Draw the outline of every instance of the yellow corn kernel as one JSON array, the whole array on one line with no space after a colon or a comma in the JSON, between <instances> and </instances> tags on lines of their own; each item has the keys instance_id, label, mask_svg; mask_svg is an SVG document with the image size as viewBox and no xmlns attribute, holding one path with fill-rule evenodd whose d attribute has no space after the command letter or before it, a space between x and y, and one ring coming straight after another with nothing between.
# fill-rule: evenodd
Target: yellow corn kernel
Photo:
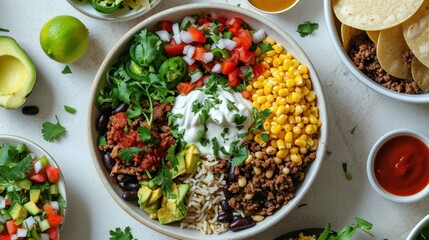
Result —
<instances>
[{"instance_id":1,"label":"yellow corn kernel","mask_svg":"<svg viewBox=\"0 0 429 240\"><path fill-rule=\"evenodd\" d=\"M273 60L273 67L277 68L277 67L281 66L281 65L283 61L281 58L277 58Z\"/></svg>"},{"instance_id":2,"label":"yellow corn kernel","mask_svg":"<svg viewBox=\"0 0 429 240\"><path fill-rule=\"evenodd\" d=\"M301 163L302 160L301 155L300 155L296 153L291 153L290 156L291 161L295 163Z\"/></svg>"},{"instance_id":3,"label":"yellow corn kernel","mask_svg":"<svg viewBox=\"0 0 429 240\"><path fill-rule=\"evenodd\" d=\"M281 97L278 97L276 100L276 104L279 105L285 105L287 103L285 98Z\"/></svg>"},{"instance_id":4,"label":"yellow corn kernel","mask_svg":"<svg viewBox=\"0 0 429 240\"><path fill-rule=\"evenodd\" d=\"M252 86L253 84L253 88L257 89L261 89L263 86L262 82L258 81L254 81L256 82L253 82Z\"/></svg>"},{"instance_id":5,"label":"yellow corn kernel","mask_svg":"<svg viewBox=\"0 0 429 240\"><path fill-rule=\"evenodd\" d=\"M302 89L302 94L305 95L309 94L310 92L310 90L305 86L303 86Z\"/></svg>"},{"instance_id":6,"label":"yellow corn kernel","mask_svg":"<svg viewBox=\"0 0 429 240\"><path fill-rule=\"evenodd\" d=\"M254 136L254 141L260 144L262 141L263 143L261 135L259 134L258 134Z\"/></svg>"},{"instance_id":7,"label":"yellow corn kernel","mask_svg":"<svg viewBox=\"0 0 429 240\"><path fill-rule=\"evenodd\" d=\"M311 79L306 79L306 81L305 85L310 89L312 89L312 84L310 80Z\"/></svg>"},{"instance_id":8,"label":"yellow corn kernel","mask_svg":"<svg viewBox=\"0 0 429 240\"><path fill-rule=\"evenodd\" d=\"M314 93L311 91L310 91L305 95L305 99L309 102L310 102L314 101L316 97Z\"/></svg>"},{"instance_id":9,"label":"yellow corn kernel","mask_svg":"<svg viewBox=\"0 0 429 240\"><path fill-rule=\"evenodd\" d=\"M271 112L275 113L277 111L278 107L277 105L274 105L270 108Z\"/></svg>"},{"instance_id":10,"label":"yellow corn kernel","mask_svg":"<svg viewBox=\"0 0 429 240\"><path fill-rule=\"evenodd\" d=\"M290 149L290 153L293 154L297 154L299 152L299 148L297 147L293 147Z\"/></svg>"},{"instance_id":11,"label":"yellow corn kernel","mask_svg":"<svg viewBox=\"0 0 429 240\"><path fill-rule=\"evenodd\" d=\"M291 60L290 59L286 59L283 61L283 65L282 65L284 69L290 69L288 68L292 67L293 64Z\"/></svg>"},{"instance_id":12,"label":"yellow corn kernel","mask_svg":"<svg viewBox=\"0 0 429 240\"><path fill-rule=\"evenodd\" d=\"M282 97L284 97L288 95L289 93L290 92L286 89L283 89L283 88L279 90L278 95Z\"/></svg>"},{"instance_id":13,"label":"yellow corn kernel","mask_svg":"<svg viewBox=\"0 0 429 240\"><path fill-rule=\"evenodd\" d=\"M288 119L289 123L293 124L297 123L295 121L295 117L293 116L289 116Z\"/></svg>"},{"instance_id":14,"label":"yellow corn kernel","mask_svg":"<svg viewBox=\"0 0 429 240\"><path fill-rule=\"evenodd\" d=\"M302 111L302 107L303 106L300 105L296 106L294 112L294 116L298 116L302 114L303 110ZM299 122L298 120L297 122Z\"/></svg>"},{"instance_id":15,"label":"yellow corn kernel","mask_svg":"<svg viewBox=\"0 0 429 240\"><path fill-rule=\"evenodd\" d=\"M300 123L301 119L298 115L296 118L295 116L295 120L297 123L297 127L301 128L302 130L305 126L301 121ZM299 119L299 123L298 121Z\"/></svg>"},{"instance_id":16,"label":"yellow corn kernel","mask_svg":"<svg viewBox=\"0 0 429 240\"><path fill-rule=\"evenodd\" d=\"M283 129L282 132L281 130L279 134L277 134L279 139L284 139L286 134L286 133Z\"/></svg>"},{"instance_id":17,"label":"yellow corn kernel","mask_svg":"<svg viewBox=\"0 0 429 240\"><path fill-rule=\"evenodd\" d=\"M273 88L273 92L276 93L278 93L281 88L280 86L274 86Z\"/></svg>"},{"instance_id":18,"label":"yellow corn kernel","mask_svg":"<svg viewBox=\"0 0 429 240\"><path fill-rule=\"evenodd\" d=\"M261 50L258 46L258 48L256 48L255 52L254 52L256 56L259 56L261 52Z\"/></svg>"},{"instance_id":19,"label":"yellow corn kernel","mask_svg":"<svg viewBox=\"0 0 429 240\"><path fill-rule=\"evenodd\" d=\"M273 50L268 51L266 53L267 57L271 57L275 55L277 53Z\"/></svg>"},{"instance_id":20,"label":"yellow corn kernel","mask_svg":"<svg viewBox=\"0 0 429 240\"><path fill-rule=\"evenodd\" d=\"M299 134L301 133L301 128L297 126L296 126L294 127L293 127L292 131L293 133L298 135Z\"/></svg>"},{"instance_id":21,"label":"yellow corn kernel","mask_svg":"<svg viewBox=\"0 0 429 240\"><path fill-rule=\"evenodd\" d=\"M282 52L283 51L283 47L281 45L277 44L273 45L272 47L277 54L278 52L278 54Z\"/></svg>"},{"instance_id":22,"label":"yellow corn kernel","mask_svg":"<svg viewBox=\"0 0 429 240\"><path fill-rule=\"evenodd\" d=\"M307 74L302 74L302 78L306 80L309 79L309 75Z\"/></svg>"},{"instance_id":23,"label":"yellow corn kernel","mask_svg":"<svg viewBox=\"0 0 429 240\"><path fill-rule=\"evenodd\" d=\"M301 147L305 147L307 143L306 142L306 141L299 138L295 140L294 143L295 145Z\"/></svg>"},{"instance_id":24,"label":"yellow corn kernel","mask_svg":"<svg viewBox=\"0 0 429 240\"><path fill-rule=\"evenodd\" d=\"M273 125L272 123L270 130L272 134L278 134L281 130L282 129L281 125L280 125L276 123L274 123Z\"/></svg>"},{"instance_id":25,"label":"yellow corn kernel","mask_svg":"<svg viewBox=\"0 0 429 240\"><path fill-rule=\"evenodd\" d=\"M285 105L279 105L276 111L275 112L276 116L280 116L286 113L286 109Z\"/></svg>"},{"instance_id":26,"label":"yellow corn kernel","mask_svg":"<svg viewBox=\"0 0 429 240\"><path fill-rule=\"evenodd\" d=\"M279 55L279 59L280 58L284 60L286 60L286 54L282 53L280 53Z\"/></svg>"},{"instance_id":27,"label":"yellow corn kernel","mask_svg":"<svg viewBox=\"0 0 429 240\"><path fill-rule=\"evenodd\" d=\"M317 150L318 144L318 140L316 139L314 139L314 143L313 146L309 149L312 151L313 151Z\"/></svg>"},{"instance_id":28,"label":"yellow corn kernel","mask_svg":"<svg viewBox=\"0 0 429 240\"><path fill-rule=\"evenodd\" d=\"M304 111L304 115L305 116L301 117L301 121L305 124L308 124L309 123L309 119L305 114L305 112L308 110Z\"/></svg>"},{"instance_id":29,"label":"yellow corn kernel","mask_svg":"<svg viewBox=\"0 0 429 240\"><path fill-rule=\"evenodd\" d=\"M265 110L266 109L270 109L272 105L270 102L265 102L264 105Z\"/></svg>"},{"instance_id":30,"label":"yellow corn kernel","mask_svg":"<svg viewBox=\"0 0 429 240\"><path fill-rule=\"evenodd\" d=\"M269 78L271 76L271 72L268 70L270 67L269 63L268 66L266 69L267 69L263 74L262 76L265 78Z\"/></svg>"},{"instance_id":31,"label":"yellow corn kernel","mask_svg":"<svg viewBox=\"0 0 429 240\"><path fill-rule=\"evenodd\" d=\"M310 123L315 124L317 124L318 120L313 114L310 114L309 117Z\"/></svg>"},{"instance_id":32,"label":"yellow corn kernel","mask_svg":"<svg viewBox=\"0 0 429 240\"><path fill-rule=\"evenodd\" d=\"M285 143L283 139L278 139L276 142L277 147L278 149L282 149L285 148Z\"/></svg>"},{"instance_id":33,"label":"yellow corn kernel","mask_svg":"<svg viewBox=\"0 0 429 240\"><path fill-rule=\"evenodd\" d=\"M270 68L270 64L264 61L261 62L261 63L264 67L265 69L269 69ZM266 75L264 74L263 74L264 76Z\"/></svg>"},{"instance_id":34,"label":"yellow corn kernel","mask_svg":"<svg viewBox=\"0 0 429 240\"><path fill-rule=\"evenodd\" d=\"M269 84L263 84L264 88L263 92L265 96L266 95L267 95L271 93L273 87Z\"/></svg>"},{"instance_id":35,"label":"yellow corn kernel","mask_svg":"<svg viewBox=\"0 0 429 240\"><path fill-rule=\"evenodd\" d=\"M305 85L305 82L301 75L297 75L294 79L295 83L295 85L301 87Z\"/></svg>"},{"instance_id":36,"label":"yellow corn kernel","mask_svg":"<svg viewBox=\"0 0 429 240\"><path fill-rule=\"evenodd\" d=\"M281 149L276 153L276 157L281 158L282 158L282 159L286 157L288 153L288 150L286 149Z\"/></svg>"},{"instance_id":37,"label":"yellow corn kernel","mask_svg":"<svg viewBox=\"0 0 429 240\"><path fill-rule=\"evenodd\" d=\"M255 101L253 102L252 103L253 107L257 108L258 110L260 108L260 104Z\"/></svg>"},{"instance_id":38,"label":"yellow corn kernel","mask_svg":"<svg viewBox=\"0 0 429 240\"><path fill-rule=\"evenodd\" d=\"M248 134L246 139L249 141L253 140L254 138L254 134L252 133L250 133Z\"/></svg>"},{"instance_id":39,"label":"yellow corn kernel","mask_svg":"<svg viewBox=\"0 0 429 240\"><path fill-rule=\"evenodd\" d=\"M308 67L305 65L300 65L299 64L298 69L301 73L306 74L308 73Z\"/></svg>"},{"instance_id":40,"label":"yellow corn kernel","mask_svg":"<svg viewBox=\"0 0 429 240\"><path fill-rule=\"evenodd\" d=\"M268 122L270 121L266 121L263 123L263 127L265 131L269 131L271 126L272 125Z\"/></svg>"},{"instance_id":41,"label":"yellow corn kernel","mask_svg":"<svg viewBox=\"0 0 429 240\"><path fill-rule=\"evenodd\" d=\"M251 85L247 85L246 88L247 91L252 91L253 90L253 86Z\"/></svg>"},{"instance_id":42,"label":"yellow corn kernel","mask_svg":"<svg viewBox=\"0 0 429 240\"><path fill-rule=\"evenodd\" d=\"M265 95L264 94L263 95L264 91L263 89L259 89L254 92L259 96Z\"/></svg>"},{"instance_id":43,"label":"yellow corn kernel","mask_svg":"<svg viewBox=\"0 0 429 240\"><path fill-rule=\"evenodd\" d=\"M313 126L314 125L307 125L305 128L305 133L309 135L311 135L315 133Z\"/></svg>"},{"instance_id":44,"label":"yellow corn kernel","mask_svg":"<svg viewBox=\"0 0 429 240\"><path fill-rule=\"evenodd\" d=\"M277 140L273 139L270 141L270 145L275 148L279 147L277 145Z\"/></svg>"},{"instance_id":45,"label":"yellow corn kernel","mask_svg":"<svg viewBox=\"0 0 429 240\"><path fill-rule=\"evenodd\" d=\"M293 102L299 102L301 99L301 95L299 93L293 92L292 91L291 97Z\"/></svg>"},{"instance_id":46,"label":"yellow corn kernel","mask_svg":"<svg viewBox=\"0 0 429 240\"><path fill-rule=\"evenodd\" d=\"M281 125L285 124L285 123L287 120L287 115L281 115L276 118L276 122Z\"/></svg>"},{"instance_id":47,"label":"yellow corn kernel","mask_svg":"<svg viewBox=\"0 0 429 240\"><path fill-rule=\"evenodd\" d=\"M288 143L292 143L293 141L293 133L289 131L287 132L286 133L285 138L285 142Z\"/></svg>"},{"instance_id":48,"label":"yellow corn kernel","mask_svg":"<svg viewBox=\"0 0 429 240\"><path fill-rule=\"evenodd\" d=\"M268 56L268 52L266 53L267 55L267 57L264 58L263 61L269 64L272 64L273 58L269 56ZM273 50L274 54L275 54L275 53Z\"/></svg>"},{"instance_id":49,"label":"yellow corn kernel","mask_svg":"<svg viewBox=\"0 0 429 240\"><path fill-rule=\"evenodd\" d=\"M292 61L294 68L297 68L300 64L300 62L298 60L294 59L292 59Z\"/></svg>"},{"instance_id":50,"label":"yellow corn kernel","mask_svg":"<svg viewBox=\"0 0 429 240\"><path fill-rule=\"evenodd\" d=\"M295 86L295 82L293 78L288 78L286 82L286 86L289 88L290 87L294 87Z\"/></svg>"},{"instance_id":51,"label":"yellow corn kernel","mask_svg":"<svg viewBox=\"0 0 429 240\"><path fill-rule=\"evenodd\" d=\"M299 149L299 153L304 154L306 154L308 152L308 148L306 147L300 147Z\"/></svg>"},{"instance_id":52,"label":"yellow corn kernel","mask_svg":"<svg viewBox=\"0 0 429 240\"><path fill-rule=\"evenodd\" d=\"M307 143L310 147L314 145L314 140L312 138L308 138L310 139L307 139Z\"/></svg>"},{"instance_id":53,"label":"yellow corn kernel","mask_svg":"<svg viewBox=\"0 0 429 240\"><path fill-rule=\"evenodd\" d=\"M267 101L266 96L259 96L256 100L259 104L263 104Z\"/></svg>"}]
</instances>

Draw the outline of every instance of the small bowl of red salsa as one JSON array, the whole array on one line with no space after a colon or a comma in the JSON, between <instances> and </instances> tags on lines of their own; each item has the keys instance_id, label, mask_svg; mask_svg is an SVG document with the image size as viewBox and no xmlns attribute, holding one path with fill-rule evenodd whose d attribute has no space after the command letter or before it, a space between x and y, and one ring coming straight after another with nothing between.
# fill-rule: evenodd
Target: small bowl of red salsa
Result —
<instances>
[{"instance_id":1,"label":"small bowl of red salsa","mask_svg":"<svg viewBox=\"0 0 429 240\"><path fill-rule=\"evenodd\" d=\"M419 201L426 197L429 193L429 137L421 132L411 129L399 129L388 132L384 135L375 143L368 156L367 169L368 178L375 191L385 198L395 202L406 203Z\"/></svg>"}]
</instances>

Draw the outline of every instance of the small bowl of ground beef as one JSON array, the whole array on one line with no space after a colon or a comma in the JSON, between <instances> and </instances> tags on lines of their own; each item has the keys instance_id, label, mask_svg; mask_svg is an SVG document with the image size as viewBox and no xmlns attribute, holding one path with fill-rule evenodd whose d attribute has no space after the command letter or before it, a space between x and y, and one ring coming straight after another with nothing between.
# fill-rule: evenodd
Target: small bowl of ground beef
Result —
<instances>
[{"instance_id":1,"label":"small bowl of ground beef","mask_svg":"<svg viewBox=\"0 0 429 240\"><path fill-rule=\"evenodd\" d=\"M421 81L417 81L412 77L407 77L407 79L396 77L388 73L382 66L377 55L377 41L380 31L365 31L365 29L357 29L347 26L338 19L334 9L336 5L340 1L330 0L324 0L324 10L329 36L337 53L341 60L351 73L361 82L371 89L386 96L399 100L412 103L429 103L429 90ZM402 53L399 57L405 66L411 70L413 57L415 59L414 53L410 50ZM428 71L422 71L425 80L423 82L428 82L429 78ZM351 28L344 30L344 27ZM344 44L345 40L348 43Z\"/></svg>"}]
</instances>

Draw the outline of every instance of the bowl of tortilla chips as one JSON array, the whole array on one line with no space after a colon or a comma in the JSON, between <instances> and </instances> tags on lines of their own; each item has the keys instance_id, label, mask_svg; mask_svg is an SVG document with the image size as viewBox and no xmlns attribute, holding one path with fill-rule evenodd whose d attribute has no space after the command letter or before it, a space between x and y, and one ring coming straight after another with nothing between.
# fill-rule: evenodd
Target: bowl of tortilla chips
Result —
<instances>
[{"instance_id":1,"label":"bowl of tortilla chips","mask_svg":"<svg viewBox=\"0 0 429 240\"><path fill-rule=\"evenodd\" d=\"M336 51L344 64L360 81L373 90L392 98L413 103L429 103L429 0L324 0L324 9L329 35Z\"/></svg>"}]
</instances>

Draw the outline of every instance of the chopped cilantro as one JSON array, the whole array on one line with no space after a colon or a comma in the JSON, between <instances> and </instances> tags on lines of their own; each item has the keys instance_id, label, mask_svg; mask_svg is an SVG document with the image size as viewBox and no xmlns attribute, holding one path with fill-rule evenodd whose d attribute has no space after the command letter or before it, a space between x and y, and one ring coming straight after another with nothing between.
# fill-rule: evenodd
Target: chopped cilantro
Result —
<instances>
[{"instance_id":1,"label":"chopped cilantro","mask_svg":"<svg viewBox=\"0 0 429 240\"><path fill-rule=\"evenodd\" d=\"M262 133L261 135L262 141L264 141L266 144L269 140L269 135L266 133Z\"/></svg>"},{"instance_id":2,"label":"chopped cilantro","mask_svg":"<svg viewBox=\"0 0 429 240\"><path fill-rule=\"evenodd\" d=\"M72 73L72 72L69 66L67 64L63 70L62 69L62 74L68 74Z\"/></svg>"},{"instance_id":3,"label":"chopped cilantro","mask_svg":"<svg viewBox=\"0 0 429 240\"><path fill-rule=\"evenodd\" d=\"M161 167L158 171L156 177L152 179L154 183L161 187L164 196L167 196L170 191L171 193L172 177L172 173L166 165L165 162L164 158L161 162Z\"/></svg>"},{"instance_id":4,"label":"chopped cilantro","mask_svg":"<svg viewBox=\"0 0 429 240\"><path fill-rule=\"evenodd\" d=\"M130 227L126 227L123 232L121 229L122 228L116 228L114 231L112 230L109 231L110 236L109 240L137 240L136 237L135 239L131 233Z\"/></svg>"},{"instance_id":5,"label":"chopped cilantro","mask_svg":"<svg viewBox=\"0 0 429 240\"><path fill-rule=\"evenodd\" d=\"M219 152L219 145L216 137L214 137L211 139L213 154L214 156L218 156Z\"/></svg>"},{"instance_id":6,"label":"chopped cilantro","mask_svg":"<svg viewBox=\"0 0 429 240\"><path fill-rule=\"evenodd\" d=\"M49 142L53 142L54 140L58 140L65 132L66 130L60 123L57 116L55 116L55 117L57 121L56 123L47 122L43 123L42 128L42 134L44 139Z\"/></svg>"},{"instance_id":7,"label":"chopped cilantro","mask_svg":"<svg viewBox=\"0 0 429 240\"><path fill-rule=\"evenodd\" d=\"M175 120L183 118L183 114L178 113L176 114L171 113L173 112L168 112L167 115L168 121L168 125L171 126Z\"/></svg>"},{"instance_id":8,"label":"chopped cilantro","mask_svg":"<svg viewBox=\"0 0 429 240\"><path fill-rule=\"evenodd\" d=\"M236 110L234 111L239 111L239 110L235 104L234 102L228 100L227 107L227 108L229 111Z\"/></svg>"},{"instance_id":9,"label":"chopped cilantro","mask_svg":"<svg viewBox=\"0 0 429 240\"><path fill-rule=\"evenodd\" d=\"M312 33L314 31L318 29L318 23L310 22L311 21L307 21L303 23L298 25L297 30L297 31L301 37L305 37Z\"/></svg>"},{"instance_id":10,"label":"chopped cilantro","mask_svg":"<svg viewBox=\"0 0 429 240\"><path fill-rule=\"evenodd\" d=\"M106 138L104 136L100 136L98 142L98 146L106 146L107 144Z\"/></svg>"},{"instance_id":11,"label":"chopped cilantro","mask_svg":"<svg viewBox=\"0 0 429 240\"><path fill-rule=\"evenodd\" d=\"M123 148L121 149L119 154L119 158L127 162L131 161L133 158L135 153L136 154L137 154L143 151L146 151L146 148L142 148L132 147L128 149L127 148Z\"/></svg>"},{"instance_id":12,"label":"chopped cilantro","mask_svg":"<svg viewBox=\"0 0 429 240\"><path fill-rule=\"evenodd\" d=\"M234 146L233 152L232 153L231 164L234 166L236 166L240 164L246 160L248 156L248 154L247 149L243 146L238 146L240 147Z\"/></svg>"},{"instance_id":13,"label":"chopped cilantro","mask_svg":"<svg viewBox=\"0 0 429 240\"><path fill-rule=\"evenodd\" d=\"M199 112L203 107L203 105L198 101L194 101L192 104L192 112L195 113Z\"/></svg>"},{"instance_id":14,"label":"chopped cilantro","mask_svg":"<svg viewBox=\"0 0 429 240\"><path fill-rule=\"evenodd\" d=\"M67 112L71 114L75 114L77 110L75 108L65 105L64 106L64 110Z\"/></svg>"},{"instance_id":15,"label":"chopped cilantro","mask_svg":"<svg viewBox=\"0 0 429 240\"><path fill-rule=\"evenodd\" d=\"M247 116L238 114L234 114L234 121L237 125L241 125L242 124L247 120Z\"/></svg>"}]
</instances>

